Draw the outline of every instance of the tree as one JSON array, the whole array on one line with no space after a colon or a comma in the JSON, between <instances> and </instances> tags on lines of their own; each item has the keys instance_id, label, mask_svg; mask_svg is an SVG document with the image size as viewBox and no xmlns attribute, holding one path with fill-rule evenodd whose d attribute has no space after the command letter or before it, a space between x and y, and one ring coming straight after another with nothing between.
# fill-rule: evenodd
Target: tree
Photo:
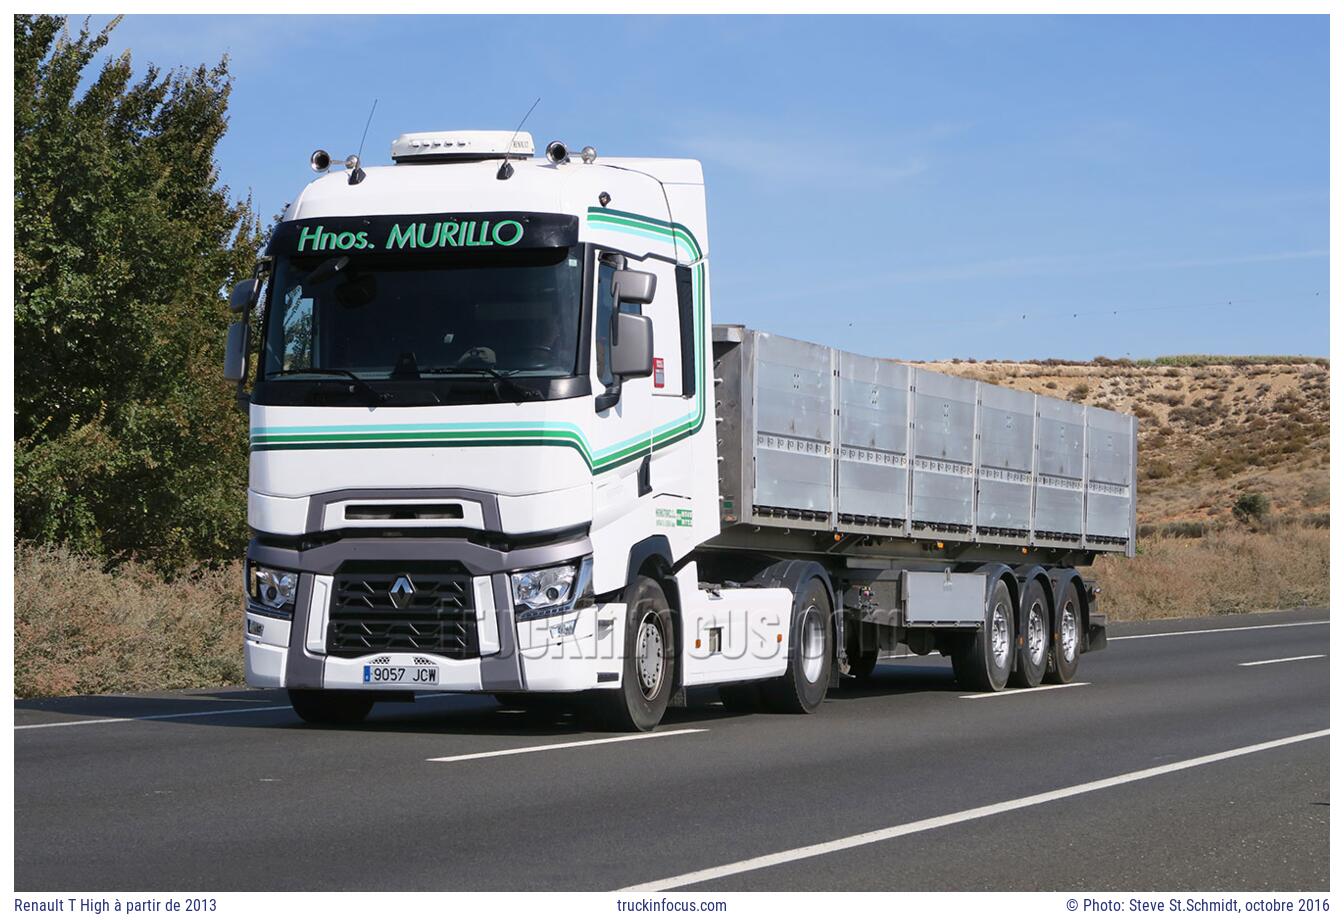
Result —
<instances>
[{"instance_id":1,"label":"tree","mask_svg":"<svg viewBox=\"0 0 1344 920\"><path fill-rule=\"evenodd\" d=\"M86 23L73 38L61 16L15 16L15 458L16 532L20 539L66 544L114 560L136 555L169 572L191 564L237 557L245 540L246 424L221 376L224 331L230 318L224 294L228 285L251 274L261 233L249 200L235 202L218 178L213 152L225 130L230 81L226 63L164 73L152 66L136 81L128 53L108 59L81 94L78 86L117 22L92 35Z\"/></svg>"}]
</instances>

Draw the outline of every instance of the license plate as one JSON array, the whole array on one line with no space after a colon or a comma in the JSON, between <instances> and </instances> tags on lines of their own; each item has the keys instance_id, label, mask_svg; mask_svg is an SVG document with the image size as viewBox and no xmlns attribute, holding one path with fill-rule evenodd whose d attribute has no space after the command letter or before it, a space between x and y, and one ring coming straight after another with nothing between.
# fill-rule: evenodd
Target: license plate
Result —
<instances>
[{"instance_id":1,"label":"license plate","mask_svg":"<svg viewBox=\"0 0 1344 920\"><path fill-rule=\"evenodd\" d=\"M363 684L403 684L420 685L425 684L436 685L438 681L438 667L371 666L366 665L363 669Z\"/></svg>"}]
</instances>

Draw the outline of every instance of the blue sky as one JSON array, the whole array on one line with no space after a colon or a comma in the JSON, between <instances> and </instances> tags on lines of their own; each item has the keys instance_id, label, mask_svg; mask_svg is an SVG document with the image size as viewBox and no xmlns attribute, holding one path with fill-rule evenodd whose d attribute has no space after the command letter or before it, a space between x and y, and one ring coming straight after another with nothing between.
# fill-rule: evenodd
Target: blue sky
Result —
<instances>
[{"instance_id":1,"label":"blue sky","mask_svg":"<svg viewBox=\"0 0 1344 920\"><path fill-rule=\"evenodd\" d=\"M715 318L872 354L908 359L1145 356L1186 352L1324 354L1328 349L1328 29L1326 16L1056 17L264 17L129 15L113 34L113 51L129 48L137 66L198 64L230 54L235 81L230 129L218 152L221 177L238 196L251 192L264 218L277 213L311 177L307 155L320 145L340 157L356 149L372 99L379 99L364 162L387 163L390 139L405 131L451 128L512 128L537 95L543 99L527 125L540 146L555 138L605 154L692 156L704 161L709 201Z\"/></svg>"}]
</instances>

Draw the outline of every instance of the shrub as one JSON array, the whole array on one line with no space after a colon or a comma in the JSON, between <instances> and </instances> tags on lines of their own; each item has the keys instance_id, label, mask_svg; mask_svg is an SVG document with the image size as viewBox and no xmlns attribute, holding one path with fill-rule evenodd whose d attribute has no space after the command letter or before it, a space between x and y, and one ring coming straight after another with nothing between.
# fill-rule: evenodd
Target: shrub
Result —
<instances>
[{"instance_id":1,"label":"shrub","mask_svg":"<svg viewBox=\"0 0 1344 920\"><path fill-rule=\"evenodd\" d=\"M1068 397L1073 400L1083 400L1089 395L1090 389L1086 383L1080 383L1073 387L1068 393Z\"/></svg>"},{"instance_id":2,"label":"shrub","mask_svg":"<svg viewBox=\"0 0 1344 920\"><path fill-rule=\"evenodd\" d=\"M1263 493L1255 492L1241 494L1233 504L1232 513L1241 521L1248 522L1262 519L1269 513L1270 503L1268 499Z\"/></svg>"},{"instance_id":3,"label":"shrub","mask_svg":"<svg viewBox=\"0 0 1344 920\"><path fill-rule=\"evenodd\" d=\"M162 689L234 685L242 682L241 627L242 583L240 565L198 570L169 581L150 568L133 562L108 571L97 558L64 547L18 543L15 558L15 695L21 697L127 692Z\"/></svg>"}]
</instances>

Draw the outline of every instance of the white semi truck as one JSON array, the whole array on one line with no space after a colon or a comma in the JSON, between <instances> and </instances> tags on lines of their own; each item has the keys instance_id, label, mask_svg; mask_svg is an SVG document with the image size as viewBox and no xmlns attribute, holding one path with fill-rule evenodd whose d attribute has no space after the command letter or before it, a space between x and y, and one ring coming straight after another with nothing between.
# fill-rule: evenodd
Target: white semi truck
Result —
<instances>
[{"instance_id":1,"label":"white semi truck","mask_svg":"<svg viewBox=\"0 0 1344 920\"><path fill-rule=\"evenodd\" d=\"M982 691L1073 679L1081 655L1106 644L1097 588L1076 570L1102 552L1134 553L1137 429L1134 417L711 321L711 257L701 165L694 160L573 157L557 142L538 158L525 132L431 132L397 137L390 167L333 169L322 150L312 160L320 174L286 209L252 278L235 288L225 368L250 416L249 548L246 568L245 657L249 685L286 689L299 716L318 723L361 720L376 701L444 691L490 693L513 705L574 704L616 729L651 730L691 687L716 686L726 706L812 713L842 678L865 678L883 656L937 653L950 657L959 684Z\"/></svg>"}]
</instances>

